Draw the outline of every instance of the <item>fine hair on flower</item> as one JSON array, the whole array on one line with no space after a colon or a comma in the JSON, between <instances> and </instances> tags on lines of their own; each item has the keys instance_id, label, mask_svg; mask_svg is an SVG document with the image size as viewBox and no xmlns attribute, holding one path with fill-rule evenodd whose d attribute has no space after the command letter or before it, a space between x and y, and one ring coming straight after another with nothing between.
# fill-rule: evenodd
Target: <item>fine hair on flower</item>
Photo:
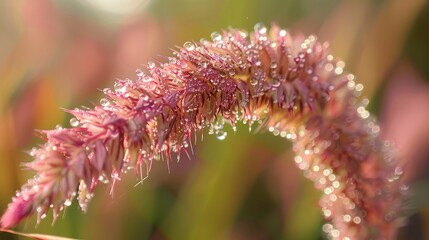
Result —
<instances>
[{"instance_id":1,"label":"fine hair on flower","mask_svg":"<svg viewBox=\"0 0 429 240\"><path fill-rule=\"evenodd\" d=\"M36 173L16 194L0 221L1 227L6 229L14 227L27 217L37 213L38 222L52 211L55 220L61 211L77 199L81 208L85 211L96 187L101 183L110 184L112 190L122 174L131 171L143 180L150 172L153 162L160 159L169 164L174 156L193 153L194 139L207 128L220 139L227 137L223 125L228 123L235 132L237 122L242 122L291 141L295 155L295 163L323 194L319 203L326 221L322 230L332 239L394 239L404 219L400 214L401 201L406 193L399 180L403 171L392 147L380 137L380 127L367 110L368 99L361 97L363 85L355 81L355 76L345 71L345 63L331 55L328 44L320 41L314 36L291 35L289 31L274 25L269 29L262 24L256 24L252 33L237 29L211 33L211 41L187 42L163 63L148 62L145 70L137 69L135 77L116 81L113 88L103 89L104 96L94 108L67 110L71 115L70 127L59 126L54 129L38 131L45 143L29 152L34 160L24 165Z\"/></svg>"}]
</instances>

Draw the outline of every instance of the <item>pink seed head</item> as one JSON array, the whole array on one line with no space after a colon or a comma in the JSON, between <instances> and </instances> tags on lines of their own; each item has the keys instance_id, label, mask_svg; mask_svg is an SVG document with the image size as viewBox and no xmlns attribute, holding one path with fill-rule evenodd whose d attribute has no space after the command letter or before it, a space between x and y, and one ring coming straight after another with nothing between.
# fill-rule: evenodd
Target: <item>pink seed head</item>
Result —
<instances>
[{"instance_id":1,"label":"pink seed head","mask_svg":"<svg viewBox=\"0 0 429 240\"><path fill-rule=\"evenodd\" d=\"M327 44L319 42L315 36L293 36L287 31L275 25L269 30L262 24L257 24L252 34L236 29L210 35L213 41L187 42L162 64L148 63L145 70L137 70L135 79L117 80L113 89L103 89L105 96L95 108L68 110L73 116L70 128L59 128L40 132L46 143L31 153L35 160L26 166L36 172L36 176L24 185L1 219L2 228L12 228L26 217L36 212L40 221L51 208L55 218L76 196L81 207L85 211L98 183L110 183L113 191L114 184L121 179L121 175L131 169L143 179L149 172L155 159L164 159L168 165L172 154L191 153L193 136L208 128L210 133L216 133L219 139L225 139L224 124L236 125L240 121L249 124L249 128L256 123L262 128L292 141L296 164L323 194L320 204L327 222L322 229L333 239L393 239L401 219L396 212L399 207L402 194L397 181L402 173L398 168L396 159L390 148L380 139L378 126L365 108L365 102L358 97L363 86L355 83L354 76L343 71L345 63L331 56Z\"/></svg>"}]
</instances>

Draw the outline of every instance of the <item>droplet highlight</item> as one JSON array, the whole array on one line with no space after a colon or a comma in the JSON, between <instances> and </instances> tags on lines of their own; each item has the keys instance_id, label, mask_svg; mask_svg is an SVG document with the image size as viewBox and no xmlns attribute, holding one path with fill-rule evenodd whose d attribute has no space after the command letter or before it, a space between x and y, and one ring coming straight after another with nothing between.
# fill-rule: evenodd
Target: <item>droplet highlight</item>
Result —
<instances>
[{"instance_id":1,"label":"droplet highlight","mask_svg":"<svg viewBox=\"0 0 429 240\"><path fill-rule=\"evenodd\" d=\"M78 119L74 118L71 118L70 121L70 125L73 127L78 127L80 123Z\"/></svg>"},{"instance_id":2,"label":"droplet highlight","mask_svg":"<svg viewBox=\"0 0 429 240\"><path fill-rule=\"evenodd\" d=\"M183 46L184 46L185 49L189 51L193 51L195 49L195 45L191 42L187 41L189 42L185 42Z\"/></svg>"}]
</instances>

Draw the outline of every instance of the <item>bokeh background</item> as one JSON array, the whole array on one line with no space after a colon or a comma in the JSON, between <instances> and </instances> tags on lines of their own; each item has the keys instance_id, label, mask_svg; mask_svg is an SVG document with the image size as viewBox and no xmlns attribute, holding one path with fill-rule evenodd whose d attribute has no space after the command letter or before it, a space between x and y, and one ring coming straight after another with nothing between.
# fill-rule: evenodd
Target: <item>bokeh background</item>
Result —
<instances>
[{"instance_id":1,"label":"bokeh background","mask_svg":"<svg viewBox=\"0 0 429 240\"><path fill-rule=\"evenodd\" d=\"M34 136L34 129L52 129L57 124L68 126L69 116L59 108L74 108L82 105L91 106L101 97L98 89L112 86L115 78L134 77L136 69L149 60L164 61L163 56L172 54L170 48L181 45L186 41L209 37L211 32L234 27L251 30L258 21L270 25L273 21L295 33L316 34L323 41L329 41L334 55L343 59L347 64L346 69L354 74L365 87L364 93L371 101L370 110L383 124L384 135L398 144L408 170L404 178L411 180L413 193L408 205L411 217L408 225L401 230L402 239L429 239L429 186L428 182L429 138L429 3L424 0L318 0L73 0L0 0L0 211L4 211L11 197L32 174L22 169L21 163L31 160L25 152L42 141ZM143 185L134 186L138 180L132 174L122 179L111 198L108 185L99 187L87 213L82 215L75 202L53 227L49 216L35 229L35 218L30 219L16 229L25 232L36 232L80 239L235 239L324 239L320 229L323 223L317 204L319 194L294 166L289 143L268 134L249 133L246 126L239 126L238 135L229 129L227 138L221 142L212 135L206 135L203 143L198 143L193 157L172 165L169 174L165 163L159 161ZM0 239L25 239L8 233L0 233Z\"/></svg>"}]
</instances>

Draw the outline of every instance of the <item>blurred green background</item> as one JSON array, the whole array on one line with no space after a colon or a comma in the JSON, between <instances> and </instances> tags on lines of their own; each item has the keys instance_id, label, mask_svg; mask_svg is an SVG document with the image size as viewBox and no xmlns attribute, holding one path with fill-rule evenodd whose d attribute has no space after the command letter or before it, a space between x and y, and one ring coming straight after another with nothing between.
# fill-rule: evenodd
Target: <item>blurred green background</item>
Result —
<instances>
[{"instance_id":1,"label":"blurred green background","mask_svg":"<svg viewBox=\"0 0 429 240\"><path fill-rule=\"evenodd\" d=\"M52 129L59 123L67 127L69 116L59 108L74 108L83 105L90 106L100 98L99 89L111 86L115 78L134 77L136 69L149 60L164 61L163 56L172 54L170 49L187 41L209 38L211 32L233 27L251 30L257 21L269 25L274 22L296 34L317 34L322 41L329 41L334 55L343 59L347 64L346 69L355 74L365 87L364 92L371 100L370 109L382 121L385 136L397 142L408 170L405 179L418 184L413 213L408 225L401 230L402 239L429 239L428 172L429 116L429 3L424 0L318 0L98 0L28 0L14 1L0 0L0 211L4 210L17 189L31 177L31 173L22 170L20 163L31 160L25 151L42 142L34 136L34 129ZM183 156L179 164L173 163L170 175L164 162L157 162L149 178L141 185L133 187L139 180L132 174L124 177L111 198L108 185L99 187L87 213L82 215L75 202L53 227L49 216L36 229L34 217L18 227L18 231L42 233L81 239L247 239L324 239L320 229L323 223L317 203L319 194L295 167L289 143L270 135L249 133L246 126L240 126L236 135L230 128L226 140L219 141L212 135L206 135L203 143L197 143L195 154L190 161ZM0 233L0 239L25 239L6 233Z\"/></svg>"}]
</instances>

